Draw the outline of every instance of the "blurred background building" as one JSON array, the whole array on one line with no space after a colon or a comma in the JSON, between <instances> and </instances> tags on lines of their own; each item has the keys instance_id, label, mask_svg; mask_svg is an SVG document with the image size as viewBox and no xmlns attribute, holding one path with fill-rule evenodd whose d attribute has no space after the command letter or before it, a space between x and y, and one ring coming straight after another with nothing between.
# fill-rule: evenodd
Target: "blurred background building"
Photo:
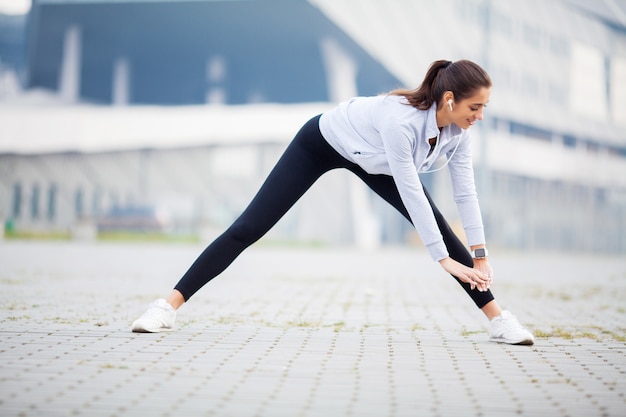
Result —
<instances>
[{"instance_id":1,"label":"blurred background building","mask_svg":"<svg viewBox=\"0 0 626 417\"><path fill-rule=\"evenodd\" d=\"M28 14L0 15L0 218L4 219L6 236L62 234L91 237L117 231L209 238L223 229L242 211L302 122L351 96L379 94L401 86L417 87L432 60L471 58L487 69L495 84L484 121L472 128L478 190L490 245L522 249L570 250L603 253L626 253L626 0L527 0L523 2L479 0L196 0L34 0ZM410 225L346 172L333 172L324 177L268 236L273 240L363 245L400 244L416 239ZM438 203L460 231L446 170L422 177Z\"/></svg>"}]
</instances>

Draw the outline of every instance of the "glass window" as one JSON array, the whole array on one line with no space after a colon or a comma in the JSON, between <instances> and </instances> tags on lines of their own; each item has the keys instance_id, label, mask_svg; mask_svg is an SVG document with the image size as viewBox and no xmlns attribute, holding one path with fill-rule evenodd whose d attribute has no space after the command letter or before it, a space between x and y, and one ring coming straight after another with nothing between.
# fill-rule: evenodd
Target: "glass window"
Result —
<instances>
[{"instance_id":1,"label":"glass window","mask_svg":"<svg viewBox=\"0 0 626 417\"><path fill-rule=\"evenodd\" d=\"M97 215L101 214L102 197L101 199L102 194L100 190L96 189L93 194L92 205L92 214Z\"/></svg>"},{"instance_id":2,"label":"glass window","mask_svg":"<svg viewBox=\"0 0 626 417\"><path fill-rule=\"evenodd\" d=\"M49 188L48 191L47 212L47 216L48 220L52 221L55 219L56 215L56 208L57 190L56 185L52 184Z\"/></svg>"},{"instance_id":3,"label":"glass window","mask_svg":"<svg viewBox=\"0 0 626 417\"><path fill-rule=\"evenodd\" d=\"M13 194L12 217L15 218L19 218L21 213L22 199L22 188L21 184L17 183L13 185Z\"/></svg>"},{"instance_id":4,"label":"glass window","mask_svg":"<svg viewBox=\"0 0 626 417\"><path fill-rule=\"evenodd\" d=\"M563 138L563 143L565 147L574 148L576 147L577 141L576 137L572 135L564 135Z\"/></svg>"},{"instance_id":5,"label":"glass window","mask_svg":"<svg viewBox=\"0 0 626 417\"><path fill-rule=\"evenodd\" d=\"M84 194L83 190L80 188L76 190L75 195L75 213L76 217L82 217L84 213Z\"/></svg>"},{"instance_id":6,"label":"glass window","mask_svg":"<svg viewBox=\"0 0 626 417\"><path fill-rule=\"evenodd\" d=\"M38 184L33 185L33 186L31 198L31 218L34 219L38 219L40 214L40 189Z\"/></svg>"}]
</instances>

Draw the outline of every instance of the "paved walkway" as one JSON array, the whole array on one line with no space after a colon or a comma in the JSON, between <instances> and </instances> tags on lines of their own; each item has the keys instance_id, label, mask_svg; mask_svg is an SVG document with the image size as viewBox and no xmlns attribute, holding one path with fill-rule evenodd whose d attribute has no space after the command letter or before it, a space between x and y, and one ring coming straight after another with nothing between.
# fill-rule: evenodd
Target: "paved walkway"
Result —
<instances>
[{"instance_id":1,"label":"paved walkway","mask_svg":"<svg viewBox=\"0 0 626 417\"><path fill-rule=\"evenodd\" d=\"M266 416L270 417L349 416L626 416L626 263L624 259L556 255L526 256L491 251L496 280L493 289L501 304L515 313L538 337L533 347L501 345L487 342L485 320L454 281L419 249L386 249L368 252L345 249L284 249L253 247L219 278L208 285L178 312L178 331L165 334L132 334L128 327L153 299L167 292L202 249L196 246L0 242L0 416Z\"/></svg>"}]
</instances>

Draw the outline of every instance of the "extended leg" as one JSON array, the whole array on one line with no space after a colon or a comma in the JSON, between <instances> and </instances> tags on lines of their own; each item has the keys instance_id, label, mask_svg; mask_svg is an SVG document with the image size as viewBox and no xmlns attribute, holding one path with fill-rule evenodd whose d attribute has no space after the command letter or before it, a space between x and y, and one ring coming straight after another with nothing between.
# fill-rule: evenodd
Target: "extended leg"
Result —
<instances>
[{"instance_id":1,"label":"extended leg","mask_svg":"<svg viewBox=\"0 0 626 417\"><path fill-rule=\"evenodd\" d=\"M174 288L186 301L205 284L225 270L241 252L269 231L323 173L342 164L342 158L328 145L319 132L318 121L316 117L303 126L271 172L254 198L238 219L220 236L205 249ZM171 295L173 302L180 303L180 297L175 292Z\"/></svg>"}]
</instances>

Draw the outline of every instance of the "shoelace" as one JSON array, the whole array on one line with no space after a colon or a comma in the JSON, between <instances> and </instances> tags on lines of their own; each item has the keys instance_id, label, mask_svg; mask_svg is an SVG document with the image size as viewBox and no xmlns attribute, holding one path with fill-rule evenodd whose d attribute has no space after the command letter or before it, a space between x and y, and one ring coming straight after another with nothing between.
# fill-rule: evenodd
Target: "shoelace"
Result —
<instances>
[{"instance_id":1,"label":"shoelace","mask_svg":"<svg viewBox=\"0 0 626 417\"><path fill-rule=\"evenodd\" d=\"M167 309L159 305L155 304L151 304L146 311L143 316L152 318L157 317L164 311L167 311Z\"/></svg>"},{"instance_id":2,"label":"shoelace","mask_svg":"<svg viewBox=\"0 0 626 417\"><path fill-rule=\"evenodd\" d=\"M518 330L523 329L523 326L522 326L514 315L509 315L505 317L503 317L499 320L503 330Z\"/></svg>"}]
</instances>

